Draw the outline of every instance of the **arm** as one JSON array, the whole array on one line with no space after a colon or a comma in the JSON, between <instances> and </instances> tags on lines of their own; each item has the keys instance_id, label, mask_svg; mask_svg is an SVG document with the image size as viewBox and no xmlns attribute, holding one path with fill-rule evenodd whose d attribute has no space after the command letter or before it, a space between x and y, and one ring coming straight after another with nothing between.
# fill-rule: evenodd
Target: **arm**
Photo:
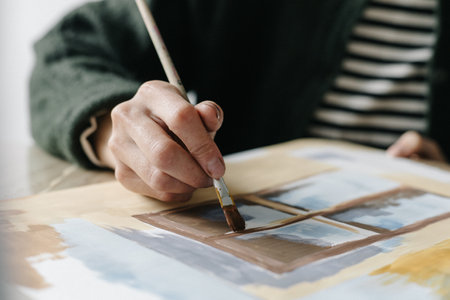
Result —
<instances>
[{"instance_id":1,"label":"arm","mask_svg":"<svg viewBox=\"0 0 450 300\"><path fill-rule=\"evenodd\" d=\"M133 1L111 0L88 4L68 16L36 45L37 62L31 81L31 103L33 134L37 142L48 151L84 166L90 166L90 162L82 151L79 139L81 132L87 127L88 119L99 110L110 109L112 113L101 118L100 127L94 138L95 148L101 160L109 167L115 169L116 177L124 186L133 191L163 200L187 200L195 188L211 185L211 177L220 178L225 170L222 157L210 134L220 128L221 118L217 114L220 109L211 102L193 107L180 96L175 88L167 83L154 80L141 85L147 79L165 79L161 66ZM179 68L186 77L187 87L191 76L185 70L195 70L186 66L191 62L186 41L185 11L181 4L185 1L153 1L153 10L159 17L159 24L168 45Z\"/></svg>"},{"instance_id":2,"label":"arm","mask_svg":"<svg viewBox=\"0 0 450 300\"><path fill-rule=\"evenodd\" d=\"M86 167L93 167L84 153L79 140L81 132L89 126L89 117L102 110L110 110L118 104L133 97L142 82L151 79L165 79L164 75L152 45L133 1L111 0L87 4L68 15L35 45L36 61L30 83L30 103L32 134L38 144L48 151L58 156ZM183 8L179 1L170 1L170 7L163 1L153 1L152 4L159 14L163 29L170 33L170 38L167 42L169 46L178 49L178 45L185 42L186 32L174 29L165 16L170 11L182 25L186 20L178 18ZM181 68L185 66L181 62L188 61L179 50L174 55Z\"/></svg>"}]
</instances>

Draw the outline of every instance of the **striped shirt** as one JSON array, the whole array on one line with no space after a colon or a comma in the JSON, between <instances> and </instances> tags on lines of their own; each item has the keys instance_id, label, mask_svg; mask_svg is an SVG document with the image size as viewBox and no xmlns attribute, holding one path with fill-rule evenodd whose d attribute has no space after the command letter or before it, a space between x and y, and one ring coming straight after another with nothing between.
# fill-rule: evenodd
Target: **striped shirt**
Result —
<instances>
[{"instance_id":1,"label":"striped shirt","mask_svg":"<svg viewBox=\"0 0 450 300\"><path fill-rule=\"evenodd\" d=\"M437 19L435 14L437 5L436 0L371 0L356 24L350 37L340 71L331 87L315 112L309 130L309 134L316 137L342 139L372 146L384 148L390 145L403 133L408 130L423 132L426 126L425 117L428 92L428 62L431 58L436 37L435 30Z\"/></svg>"}]
</instances>

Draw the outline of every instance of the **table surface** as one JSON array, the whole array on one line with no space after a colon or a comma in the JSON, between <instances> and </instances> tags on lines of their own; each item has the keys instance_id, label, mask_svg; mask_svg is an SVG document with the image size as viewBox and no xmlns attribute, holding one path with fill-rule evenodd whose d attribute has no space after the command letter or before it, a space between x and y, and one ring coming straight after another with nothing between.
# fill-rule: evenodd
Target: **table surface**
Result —
<instances>
[{"instance_id":1,"label":"table surface","mask_svg":"<svg viewBox=\"0 0 450 300\"><path fill-rule=\"evenodd\" d=\"M19 198L33 195L41 193L98 183L114 180L114 175L112 171L98 170L87 170L60 159L47 153L35 145L28 145L15 142L2 142L1 145L2 150L0 162L1 171L0 182L0 200Z\"/></svg>"},{"instance_id":2,"label":"table surface","mask_svg":"<svg viewBox=\"0 0 450 300\"><path fill-rule=\"evenodd\" d=\"M62 190L70 188L111 181L115 180L113 172L108 170L87 170L49 154L36 145L29 145L17 142L1 142L1 151L0 166L1 170L0 183L0 200L12 199L24 197L52 191ZM441 163L431 162L426 162L427 164L435 166L450 172L450 165Z\"/></svg>"}]
</instances>

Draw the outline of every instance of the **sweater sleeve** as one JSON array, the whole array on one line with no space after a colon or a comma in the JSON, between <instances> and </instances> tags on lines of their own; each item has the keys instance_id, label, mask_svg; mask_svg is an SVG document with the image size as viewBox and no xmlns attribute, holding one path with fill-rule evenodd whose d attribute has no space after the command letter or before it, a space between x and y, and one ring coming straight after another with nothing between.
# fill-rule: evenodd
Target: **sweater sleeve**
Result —
<instances>
[{"instance_id":1,"label":"sweater sleeve","mask_svg":"<svg viewBox=\"0 0 450 300\"><path fill-rule=\"evenodd\" d=\"M152 79L165 79L163 72L134 1L110 0L86 4L63 18L54 28L35 44L36 62L30 81L30 107L32 134L35 140L42 148L55 155L85 167L95 167L84 153L80 140L81 133L90 126L89 119L101 110L111 109L119 103L133 97L142 82ZM162 12L169 10L163 8ZM178 38L173 36L174 41Z\"/></svg>"}]
</instances>

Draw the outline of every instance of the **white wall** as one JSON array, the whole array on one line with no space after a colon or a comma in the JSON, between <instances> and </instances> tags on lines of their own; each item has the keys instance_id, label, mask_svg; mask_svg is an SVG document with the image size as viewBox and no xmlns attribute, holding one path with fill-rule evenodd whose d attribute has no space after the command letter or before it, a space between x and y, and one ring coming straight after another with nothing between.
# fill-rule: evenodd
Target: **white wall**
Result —
<instances>
[{"instance_id":1,"label":"white wall","mask_svg":"<svg viewBox=\"0 0 450 300\"><path fill-rule=\"evenodd\" d=\"M88 0L0 0L0 119L0 143L9 142L17 142L23 144L31 144L32 142L29 126L28 113L28 80L33 64L33 57L32 44L65 14Z\"/></svg>"}]
</instances>

